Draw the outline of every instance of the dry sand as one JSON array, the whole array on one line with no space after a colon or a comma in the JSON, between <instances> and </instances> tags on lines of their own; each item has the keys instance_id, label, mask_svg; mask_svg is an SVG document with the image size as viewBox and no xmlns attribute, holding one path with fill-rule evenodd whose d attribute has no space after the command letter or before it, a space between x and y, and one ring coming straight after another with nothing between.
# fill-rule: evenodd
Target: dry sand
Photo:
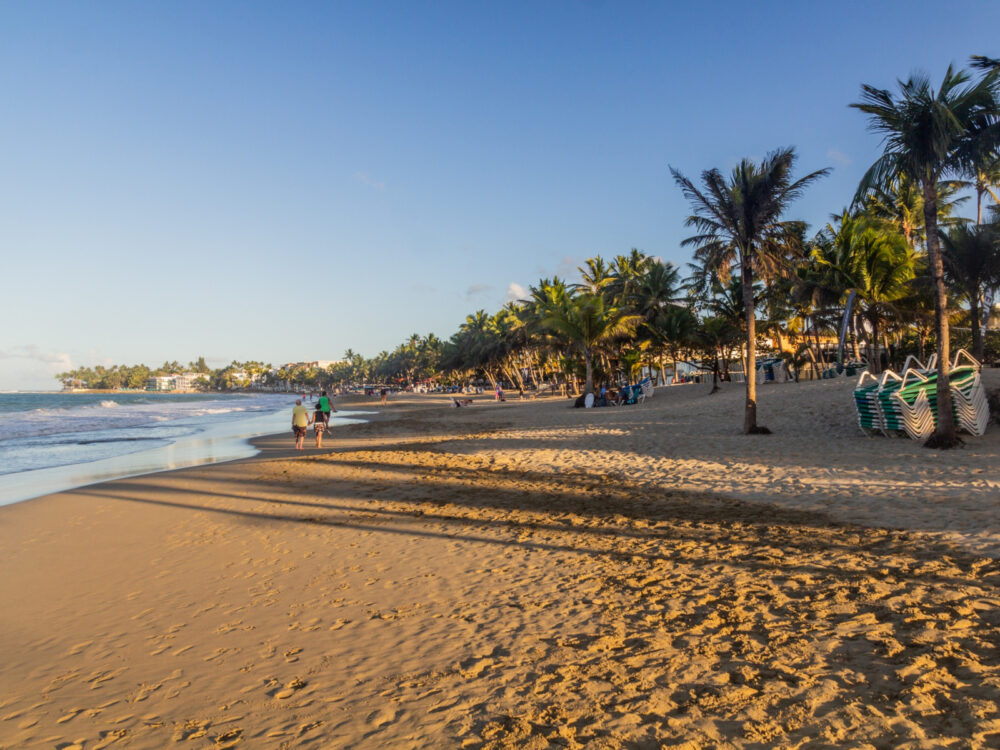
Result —
<instances>
[{"instance_id":1,"label":"dry sand","mask_svg":"<svg viewBox=\"0 0 1000 750\"><path fill-rule=\"evenodd\" d=\"M455 410L434 396L396 400L374 422L339 429L325 451L290 452L291 435L264 439L255 459L109 482L0 509L0 748L406 747L545 748L1000 747L1000 523L1000 427L955 452L931 452L906 439L865 439L854 424L850 381L763 386L759 415L776 435L742 437L739 386L709 397L706 386L663 387L644 406L573 411L564 400L490 403ZM990 387L1000 386L1000 372L986 372Z\"/></svg>"}]
</instances>

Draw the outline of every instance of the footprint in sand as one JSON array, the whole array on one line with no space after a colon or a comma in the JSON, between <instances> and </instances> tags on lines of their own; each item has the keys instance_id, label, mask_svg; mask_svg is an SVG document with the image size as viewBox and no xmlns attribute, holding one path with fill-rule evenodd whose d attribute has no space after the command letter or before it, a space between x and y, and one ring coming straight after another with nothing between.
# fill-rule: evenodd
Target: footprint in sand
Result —
<instances>
[{"instance_id":1,"label":"footprint in sand","mask_svg":"<svg viewBox=\"0 0 1000 750\"><path fill-rule=\"evenodd\" d=\"M98 741L92 746L94 750L100 750L118 741L118 740L127 738L129 731L126 729L120 729L116 730L105 730L100 732Z\"/></svg>"},{"instance_id":2,"label":"footprint in sand","mask_svg":"<svg viewBox=\"0 0 1000 750\"><path fill-rule=\"evenodd\" d=\"M289 663L293 663L298 661L298 656L302 651L304 649L296 647L284 652L285 659Z\"/></svg>"},{"instance_id":3,"label":"footprint in sand","mask_svg":"<svg viewBox=\"0 0 1000 750\"><path fill-rule=\"evenodd\" d=\"M81 713L85 709L79 708L74 708L64 715L57 719L56 723L59 724L65 723L71 720Z\"/></svg>"},{"instance_id":4,"label":"footprint in sand","mask_svg":"<svg viewBox=\"0 0 1000 750\"><path fill-rule=\"evenodd\" d=\"M334 622L334 624L330 626L329 630L334 631L339 630L352 621L348 619L340 618Z\"/></svg>"},{"instance_id":5,"label":"footprint in sand","mask_svg":"<svg viewBox=\"0 0 1000 750\"><path fill-rule=\"evenodd\" d=\"M186 721L184 725L176 727L172 737L174 742L180 742L186 740L198 739L206 736L210 721L205 720L201 721L192 719Z\"/></svg>"},{"instance_id":6,"label":"footprint in sand","mask_svg":"<svg viewBox=\"0 0 1000 750\"><path fill-rule=\"evenodd\" d=\"M215 739L215 746L218 748L231 748L237 745L242 740L243 730L240 728L235 728L219 735Z\"/></svg>"},{"instance_id":7,"label":"footprint in sand","mask_svg":"<svg viewBox=\"0 0 1000 750\"><path fill-rule=\"evenodd\" d=\"M131 700L131 702L136 703L146 700L150 695L158 690L162 687L162 684L150 684L142 683L135 695Z\"/></svg>"},{"instance_id":8,"label":"footprint in sand","mask_svg":"<svg viewBox=\"0 0 1000 750\"><path fill-rule=\"evenodd\" d=\"M394 721L397 715L396 710L391 708L384 708L370 714L367 718L367 722L380 729Z\"/></svg>"},{"instance_id":9,"label":"footprint in sand","mask_svg":"<svg viewBox=\"0 0 1000 750\"><path fill-rule=\"evenodd\" d=\"M287 699L291 697L299 690L305 687L307 683L296 677L284 686L285 687L274 694L274 698L281 700Z\"/></svg>"}]
</instances>

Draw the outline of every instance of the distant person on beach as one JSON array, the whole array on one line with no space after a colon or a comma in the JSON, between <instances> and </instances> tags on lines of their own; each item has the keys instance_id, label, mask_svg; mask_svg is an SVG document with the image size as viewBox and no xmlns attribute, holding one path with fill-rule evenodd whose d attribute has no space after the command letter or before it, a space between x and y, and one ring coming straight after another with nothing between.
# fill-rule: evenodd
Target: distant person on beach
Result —
<instances>
[{"instance_id":1,"label":"distant person on beach","mask_svg":"<svg viewBox=\"0 0 1000 750\"><path fill-rule=\"evenodd\" d=\"M296 405L292 411L292 427L296 440L296 450L302 450L306 433L309 423L309 418L307 409L302 403L302 399L296 399Z\"/></svg>"},{"instance_id":2,"label":"distant person on beach","mask_svg":"<svg viewBox=\"0 0 1000 750\"><path fill-rule=\"evenodd\" d=\"M322 413L324 424L328 427L329 425L330 415L332 408L332 403L330 399L327 395L327 391L323 390L317 403L318 409Z\"/></svg>"},{"instance_id":3,"label":"distant person on beach","mask_svg":"<svg viewBox=\"0 0 1000 750\"><path fill-rule=\"evenodd\" d=\"M316 444L316 448L322 448L323 433L327 428L329 416L329 412L324 412L320 400L316 405L314 413L310 421L314 428L314 432Z\"/></svg>"},{"instance_id":4,"label":"distant person on beach","mask_svg":"<svg viewBox=\"0 0 1000 750\"><path fill-rule=\"evenodd\" d=\"M384 405L387 403L387 398L388 392L386 388L382 388L380 391L381 404Z\"/></svg>"}]
</instances>

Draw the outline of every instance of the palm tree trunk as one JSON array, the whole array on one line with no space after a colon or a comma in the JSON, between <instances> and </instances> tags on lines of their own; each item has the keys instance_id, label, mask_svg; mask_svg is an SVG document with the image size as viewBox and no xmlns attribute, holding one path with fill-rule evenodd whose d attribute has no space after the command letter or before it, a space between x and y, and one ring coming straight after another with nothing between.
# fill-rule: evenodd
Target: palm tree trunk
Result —
<instances>
[{"instance_id":1,"label":"palm tree trunk","mask_svg":"<svg viewBox=\"0 0 1000 750\"><path fill-rule=\"evenodd\" d=\"M880 332L878 324L878 318L873 313L869 319L872 329L871 343L872 349L872 366L874 367L873 374L879 374L882 372L881 353L879 346L879 340Z\"/></svg>"},{"instance_id":2,"label":"palm tree trunk","mask_svg":"<svg viewBox=\"0 0 1000 750\"><path fill-rule=\"evenodd\" d=\"M745 368L746 392L744 424L743 429L744 434L751 434L757 432L756 403L756 373L755 362L756 358L755 325L755 317L753 291L753 276L749 257L744 257L742 263L742 274L743 296L746 313L746 329L747 339Z\"/></svg>"},{"instance_id":3,"label":"palm tree trunk","mask_svg":"<svg viewBox=\"0 0 1000 750\"><path fill-rule=\"evenodd\" d=\"M586 370L586 380L584 390L584 395L593 392L592 356L592 355L589 349L585 349L584 354Z\"/></svg>"},{"instance_id":4,"label":"palm tree trunk","mask_svg":"<svg viewBox=\"0 0 1000 750\"><path fill-rule=\"evenodd\" d=\"M981 304L978 288L973 295L970 295L970 311L972 334L972 344L974 355L980 362L983 360L984 352L984 344L981 326L980 306Z\"/></svg>"},{"instance_id":5,"label":"palm tree trunk","mask_svg":"<svg viewBox=\"0 0 1000 750\"><path fill-rule=\"evenodd\" d=\"M937 182L935 177L923 180L924 213L928 256L935 294L935 318L937 338L937 387L938 423L934 434L927 443L929 447L951 448L960 442L957 436L951 404L950 384L948 379L950 364L950 335L947 314L947 296L943 271L943 263L939 244L937 214Z\"/></svg>"}]
</instances>

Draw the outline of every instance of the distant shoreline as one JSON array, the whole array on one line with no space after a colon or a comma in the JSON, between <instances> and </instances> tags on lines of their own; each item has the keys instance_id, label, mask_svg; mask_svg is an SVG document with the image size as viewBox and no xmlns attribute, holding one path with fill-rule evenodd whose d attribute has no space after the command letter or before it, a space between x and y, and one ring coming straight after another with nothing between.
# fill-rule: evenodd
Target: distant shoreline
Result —
<instances>
[{"instance_id":1,"label":"distant shoreline","mask_svg":"<svg viewBox=\"0 0 1000 750\"><path fill-rule=\"evenodd\" d=\"M257 394L278 394L285 393L284 391L238 390L191 389L169 390L123 389L99 389L74 388L51 391L47 391L43 393L78 394L164 394L168 395L187 394L246 394L250 393ZM293 390L286 393L294 393Z\"/></svg>"}]
</instances>

